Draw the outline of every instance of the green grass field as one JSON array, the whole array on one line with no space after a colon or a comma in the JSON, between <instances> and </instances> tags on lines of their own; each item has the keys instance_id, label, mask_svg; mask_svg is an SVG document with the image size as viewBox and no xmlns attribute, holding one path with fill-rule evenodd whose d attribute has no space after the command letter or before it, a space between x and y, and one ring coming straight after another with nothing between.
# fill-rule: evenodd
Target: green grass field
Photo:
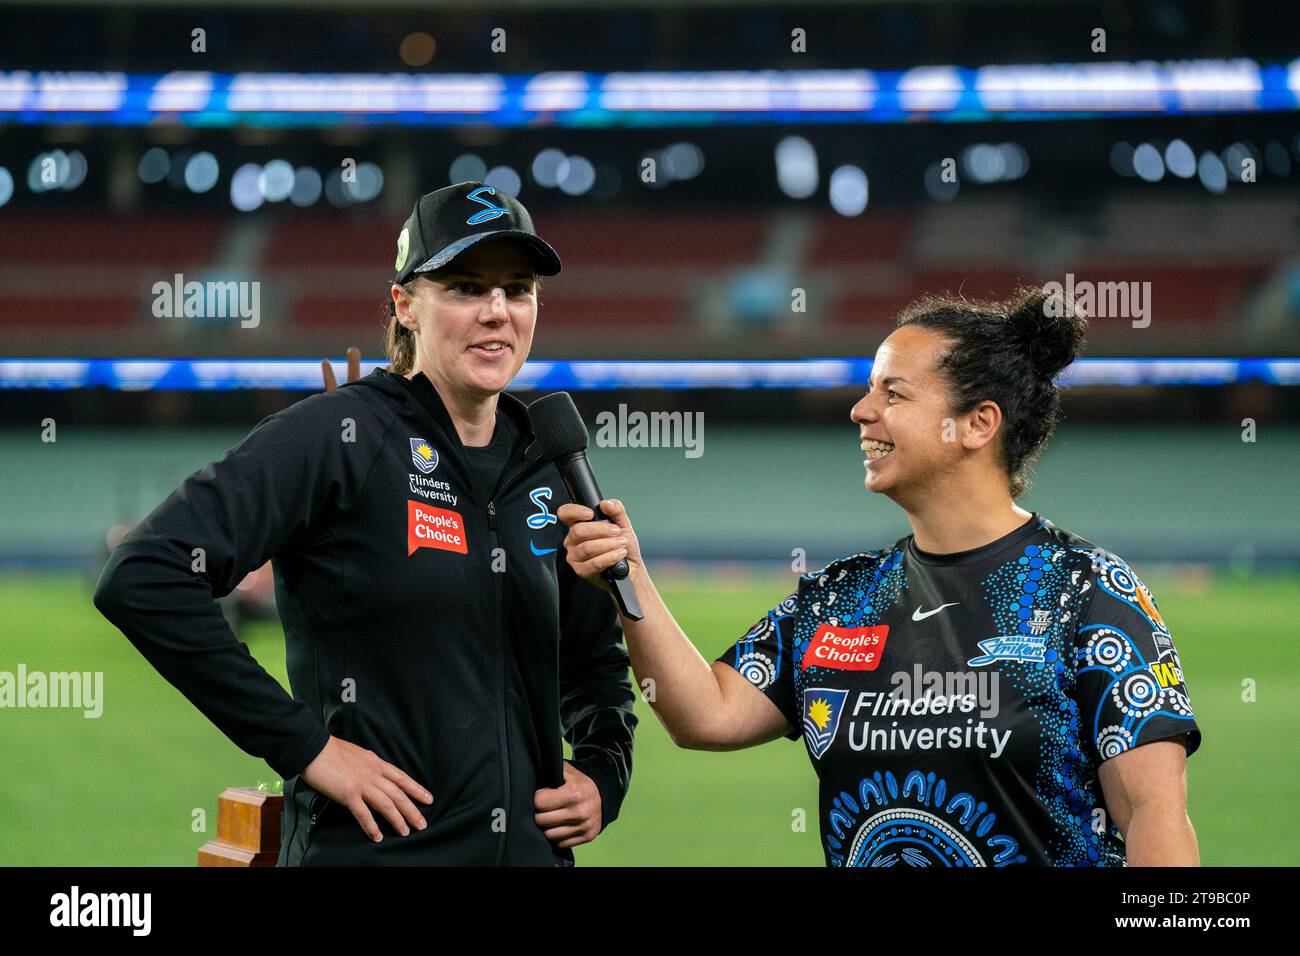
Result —
<instances>
[{"instance_id":1,"label":"green grass field","mask_svg":"<svg viewBox=\"0 0 1300 956\"><path fill-rule=\"evenodd\" d=\"M78 710L0 710L0 865L194 865L196 848L215 831L215 796L225 787L274 779L269 767L239 751L154 672L90 604L90 585L79 576L0 576L0 670L104 671L104 716L86 720ZM1189 763L1189 808L1206 865L1297 865L1298 841L1284 815L1300 796L1300 767L1296 726L1300 711L1300 668L1294 635L1300 576L1240 578L1184 574L1147 577L1178 644L1205 744ZM801 743L778 741L753 750L725 755L675 750L648 707L642 707L632 788L620 819L595 843L577 851L580 865L821 865L816 828L816 784ZM789 580L731 575L692 580L660 578L668 603L706 656L714 656L788 591ZM278 627L264 624L249 633L250 650L269 670L284 682L284 650ZM807 812L807 832L796 832L791 823L798 808ZM1243 681L1254 681L1255 701L1243 701ZM206 810L208 832L197 832L196 814Z\"/></svg>"}]
</instances>

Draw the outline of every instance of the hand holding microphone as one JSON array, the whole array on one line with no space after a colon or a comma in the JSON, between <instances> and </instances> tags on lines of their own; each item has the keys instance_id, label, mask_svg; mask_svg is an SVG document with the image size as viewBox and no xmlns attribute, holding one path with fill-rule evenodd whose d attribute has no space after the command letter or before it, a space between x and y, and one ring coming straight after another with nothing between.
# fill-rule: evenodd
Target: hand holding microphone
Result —
<instances>
[{"instance_id":1,"label":"hand holding microphone","mask_svg":"<svg viewBox=\"0 0 1300 956\"><path fill-rule=\"evenodd\" d=\"M631 563L640 566L641 558L635 536L620 503L604 501L586 456L589 436L570 394L558 391L537 400L529 406L529 415L541 452L557 466L573 504L561 506L556 515L571 529L565 540L569 563L581 577L612 592L622 615L639 622L643 616L631 579Z\"/></svg>"},{"instance_id":2,"label":"hand holding microphone","mask_svg":"<svg viewBox=\"0 0 1300 956\"><path fill-rule=\"evenodd\" d=\"M623 562L629 567L624 580L630 582L634 572L644 568L636 536L621 502L617 500L602 500L600 517L591 508L576 504L565 504L558 509L557 515L570 529L564 541L569 564L579 576L600 587L611 590L603 574ZM641 619L639 614L631 617L636 620Z\"/></svg>"}]
</instances>

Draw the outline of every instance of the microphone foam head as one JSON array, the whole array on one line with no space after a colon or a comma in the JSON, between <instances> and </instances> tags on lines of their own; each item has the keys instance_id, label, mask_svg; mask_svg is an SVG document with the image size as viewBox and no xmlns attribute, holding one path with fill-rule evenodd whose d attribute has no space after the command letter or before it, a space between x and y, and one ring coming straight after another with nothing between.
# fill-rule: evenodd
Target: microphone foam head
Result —
<instances>
[{"instance_id":1,"label":"microphone foam head","mask_svg":"<svg viewBox=\"0 0 1300 956\"><path fill-rule=\"evenodd\" d=\"M564 455L586 450L590 441L587 430L569 392L559 391L538 399L528 406L528 412L537 441L545 458L552 460Z\"/></svg>"}]
</instances>

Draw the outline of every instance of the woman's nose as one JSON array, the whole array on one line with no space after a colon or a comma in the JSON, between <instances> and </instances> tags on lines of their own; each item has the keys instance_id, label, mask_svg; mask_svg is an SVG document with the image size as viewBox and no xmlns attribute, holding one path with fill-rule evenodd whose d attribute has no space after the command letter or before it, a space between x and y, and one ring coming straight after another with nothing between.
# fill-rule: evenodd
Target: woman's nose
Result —
<instances>
[{"instance_id":1,"label":"woman's nose","mask_svg":"<svg viewBox=\"0 0 1300 956\"><path fill-rule=\"evenodd\" d=\"M490 296L490 312L493 318L508 318L509 314L506 301L506 297L503 289L499 287L492 289Z\"/></svg>"},{"instance_id":2,"label":"woman's nose","mask_svg":"<svg viewBox=\"0 0 1300 956\"><path fill-rule=\"evenodd\" d=\"M870 402L868 396L864 396L851 409L850 419L855 423L870 423L878 420L878 414Z\"/></svg>"}]
</instances>

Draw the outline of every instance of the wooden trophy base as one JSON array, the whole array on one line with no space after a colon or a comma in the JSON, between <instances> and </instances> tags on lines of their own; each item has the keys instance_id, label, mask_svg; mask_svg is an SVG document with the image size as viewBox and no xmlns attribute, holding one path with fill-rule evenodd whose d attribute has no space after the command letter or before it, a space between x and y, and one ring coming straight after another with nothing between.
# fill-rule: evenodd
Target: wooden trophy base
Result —
<instances>
[{"instance_id":1,"label":"wooden trophy base","mask_svg":"<svg viewBox=\"0 0 1300 956\"><path fill-rule=\"evenodd\" d=\"M198 851L198 867L271 867L276 865L280 849L283 796L269 794L252 788L229 788L220 795L218 803L217 839L204 844Z\"/></svg>"}]
</instances>

